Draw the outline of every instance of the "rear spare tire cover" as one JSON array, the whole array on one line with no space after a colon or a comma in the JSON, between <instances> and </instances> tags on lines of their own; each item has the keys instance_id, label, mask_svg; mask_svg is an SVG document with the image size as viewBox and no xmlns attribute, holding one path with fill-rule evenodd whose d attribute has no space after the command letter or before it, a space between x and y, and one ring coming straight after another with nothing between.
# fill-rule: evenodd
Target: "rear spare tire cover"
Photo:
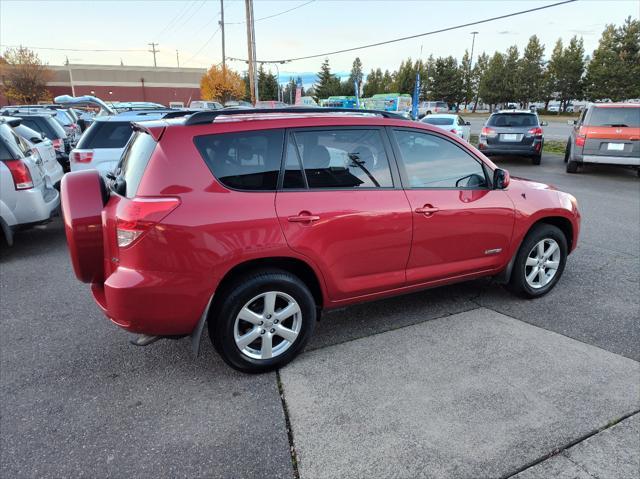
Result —
<instances>
[{"instance_id":1,"label":"rear spare tire cover","mask_svg":"<svg viewBox=\"0 0 640 479\"><path fill-rule=\"evenodd\" d=\"M103 180L97 170L85 170L66 174L61 181L62 210L68 247L74 271L78 279L86 283L103 282L104 278L102 221L101 214L105 202L106 190Z\"/></svg>"}]
</instances>

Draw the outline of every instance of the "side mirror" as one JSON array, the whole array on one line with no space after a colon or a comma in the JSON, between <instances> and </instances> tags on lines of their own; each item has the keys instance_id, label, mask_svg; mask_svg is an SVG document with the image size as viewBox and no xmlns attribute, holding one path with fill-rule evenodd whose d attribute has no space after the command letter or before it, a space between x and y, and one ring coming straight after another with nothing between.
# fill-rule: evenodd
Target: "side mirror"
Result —
<instances>
[{"instance_id":1,"label":"side mirror","mask_svg":"<svg viewBox=\"0 0 640 479\"><path fill-rule=\"evenodd\" d=\"M494 170L493 179L493 185L494 189L505 189L509 186L510 182L510 176L508 171L503 169L497 168L499 169Z\"/></svg>"},{"instance_id":2,"label":"side mirror","mask_svg":"<svg viewBox=\"0 0 640 479\"><path fill-rule=\"evenodd\" d=\"M548 126L548 122L544 121L541 121L540 124L540 126Z\"/></svg>"},{"instance_id":3,"label":"side mirror","mask_svg":"<svg viewBox=\"0 0 640 479\"><path fill-rule=\"evenodd\" d=\"M472 124L468 121L466 121L465 124L465 126L469 126Z\"/></svg>"},{"instance_id":4,"label":"side mirror","mask_svg":"<svg viewBox=\"0 0 640 479\"><path fill-rule=\"evenodd\" d=\"M35 144L41 143L44 140L41 137L35 136L31 138L30 137L30 141Z\"/></svg>"}]
</instances>

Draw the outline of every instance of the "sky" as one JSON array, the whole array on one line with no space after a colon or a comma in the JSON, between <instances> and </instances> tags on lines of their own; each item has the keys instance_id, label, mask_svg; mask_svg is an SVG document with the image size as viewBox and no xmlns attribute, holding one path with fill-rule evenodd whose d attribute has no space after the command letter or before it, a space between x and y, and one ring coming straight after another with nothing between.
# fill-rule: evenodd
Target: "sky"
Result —
<instances>
[{"instance_id":1,"label":"sky","mask_svg":"<svg viewBox=\"0 0 640 479\"><path fill-rule=\"evenodd\" d=\"M0 0L0 48L4 51L8 46L23 45L34 49L46 64L61 65L68 59L71 64L98 64L153 65L149 42L158 43L157 66L177 66L176 49L181 67L206 67L221 62L220 0L208 0L36 1ZM500 1L468 0L431 1L423 0L406 1L400 0L375 1L367 0L254 0L254 9L257 58L261 60L277 60L323 53L435 30L549 4L559 1L504 0ZM403 59L412 59L453 55L460 60L466 49L471 49L472 31L477 31L474 53L501 51L514 44L522 51L531 35L536 34L546 47L545 53L549 56L558 37L566 43L574 35L583 36L586 54L591 54L606 24L620 25L627 16L640 17L640 0L580 0L575 2L540 11L451 31L362 50L329 56L330 66L337 74L347 74L355 57L359 55L366 73L373 68L396 70ZM224 0L226 56L244 59L248 56L244 0ZM296 74L304 74L306 84L312 82L313 73L318 71L324 57L278 64L281 83ZM245 62L229 61L227 65L240 72L246 70ZM63 51L53 49L122 50L113 52Z\"/></svg>"}]
</instances>

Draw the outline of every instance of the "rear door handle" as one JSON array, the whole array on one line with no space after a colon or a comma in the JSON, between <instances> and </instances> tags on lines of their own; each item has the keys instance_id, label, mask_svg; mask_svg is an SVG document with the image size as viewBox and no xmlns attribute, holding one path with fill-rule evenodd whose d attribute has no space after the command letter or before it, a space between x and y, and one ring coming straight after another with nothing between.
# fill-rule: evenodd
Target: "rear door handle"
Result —
<instances>
[{"instance_id":1,"label":"rear door handle","mask_svg":"<svg viewBox=\"0 0 640 479\"><path fill-rule=\"evenodd\" d=\"M428 217L439 211L439 208L433 206L429 204L427 204L420 208L416 208L415 211L416 213L421 214Z\"/></svg>"},{"instance_id":2,"label":"rear door handle","mask_svg":"<svg viewBox=\"0 0 640 479\"><path fill-rule=\"evenodd\" d=\"M291 222L303 223L312 222L320 220L320 217L316 215L312 215L308 212L304 211L302 212L301 212L297 215L288 217L288 221Z\"/></svg>"}]
</instances>

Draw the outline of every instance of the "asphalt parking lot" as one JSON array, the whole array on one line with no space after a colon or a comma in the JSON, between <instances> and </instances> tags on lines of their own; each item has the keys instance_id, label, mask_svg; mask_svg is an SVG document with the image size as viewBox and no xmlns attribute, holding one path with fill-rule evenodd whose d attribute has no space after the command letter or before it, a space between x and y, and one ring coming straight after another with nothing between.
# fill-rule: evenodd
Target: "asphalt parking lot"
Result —
<instances>
[{"instance_id":1,"label":"asphalt parking lot","mask_svg":"<svg viewBox=\"0 0 640 479\"><path fill-rule=\"evenodd\" d=\"M127 343L129 336L105 319L94 304L87 286L76 281L69 262L63 230L59 219L47 227L17 234L15 247L0 249L0 366L0 477L233 477L237 478L400 477L553 477L567 472L567 477L637 477L640 393L640 183L634 171L604 166L590 166L577 175L566 175L561 157L547 154L539 167L519 159L495 159L512 174L550 183L577 196L583 217L579 248L569 258L563 278L549 295L534 301L516 298L486 279L357 306L324 315L306 352L281 372L257 376L242 375L228 368L204 341L200 358L191 357L189 340L161 341L143 349Z\"/></svg>"}]
</instances>

